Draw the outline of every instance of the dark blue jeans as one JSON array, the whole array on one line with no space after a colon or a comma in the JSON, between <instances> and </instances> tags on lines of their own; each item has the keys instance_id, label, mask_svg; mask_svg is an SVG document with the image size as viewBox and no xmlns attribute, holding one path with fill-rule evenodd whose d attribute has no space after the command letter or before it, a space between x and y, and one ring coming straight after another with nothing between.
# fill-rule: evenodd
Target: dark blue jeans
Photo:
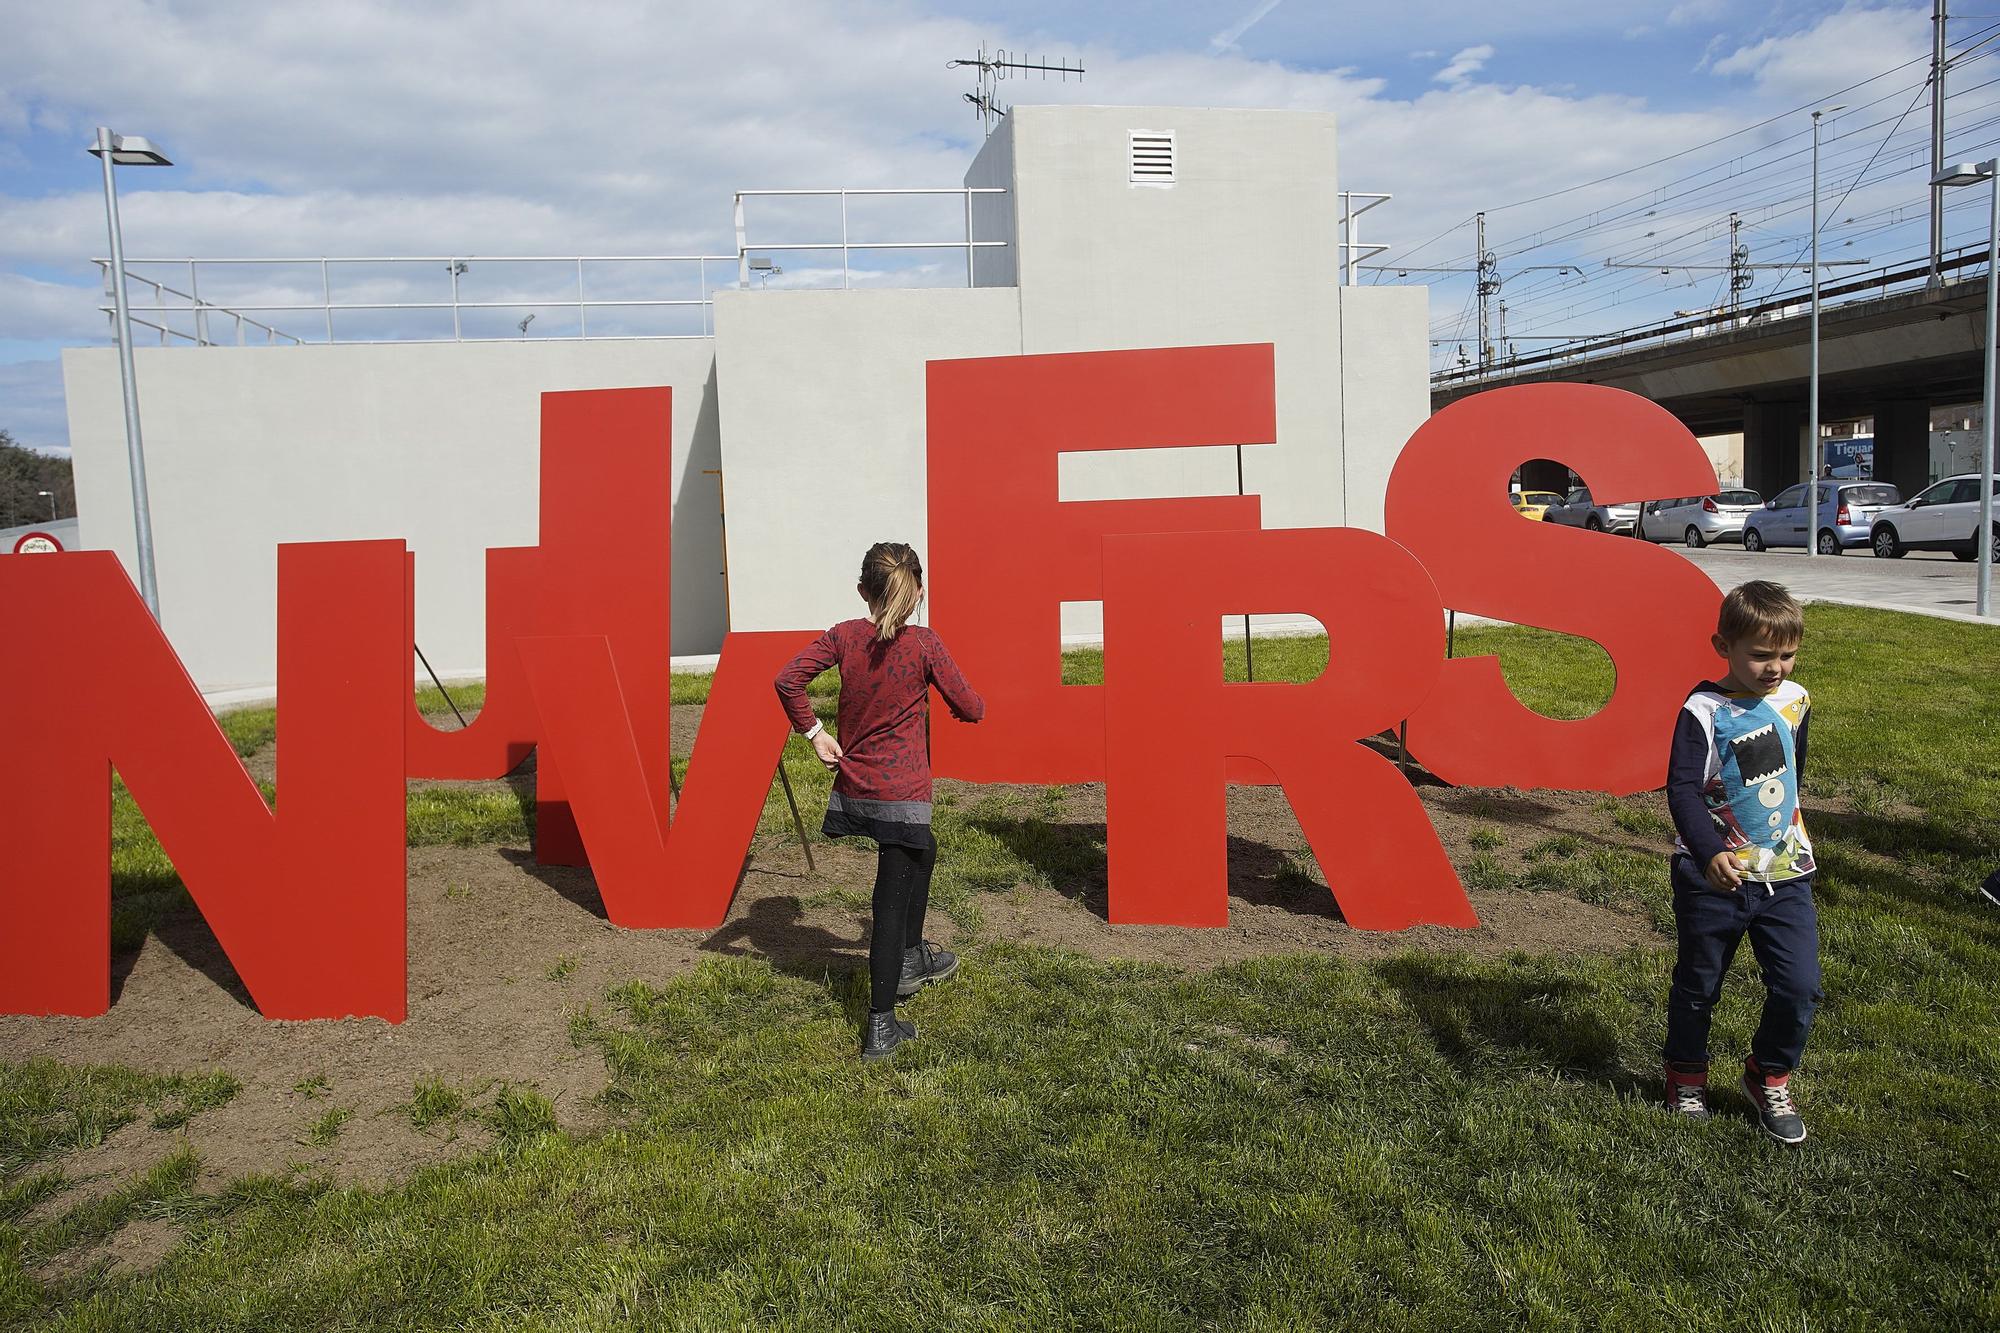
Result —
<instances>
[{"instance_id":1,"label":"dark blue jeans","mask_svg":"<svg viewBox=\"0 0 2000 1333\"><path fill-rule=\"evenodd\" d=\"M1817 923L1810 876L1773 885L1746 882L1734 893L1712 889L1691 857L1676 855L1671 863L1678 955L1669 996L1665 1060L1687 1069L1706 1069L1713 1009L1740 941L1747 935L1767 988L1762 1017L1751 1043L1751 1053L1762 1069L1773 1074L1796 1069L1822 995L1817 943Z\"/></svg>"}]
</instances>

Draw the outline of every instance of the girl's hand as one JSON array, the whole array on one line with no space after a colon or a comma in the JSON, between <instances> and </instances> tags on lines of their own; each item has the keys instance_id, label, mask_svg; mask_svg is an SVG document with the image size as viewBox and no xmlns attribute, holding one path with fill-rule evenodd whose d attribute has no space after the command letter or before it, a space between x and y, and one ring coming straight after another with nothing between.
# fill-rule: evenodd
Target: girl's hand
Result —
<instances>
[{"instance_id":1,"label":"girl's hand","mask_svg":"<svg viewBox=\"0 0 2000 1333\"><path fill-rule=\"evenodd\" d=\"M830 732L822 731L812 739L813 748L821 762L830 769L835 768L844 755L844 751Z\"/></svg>"}]
</instances>

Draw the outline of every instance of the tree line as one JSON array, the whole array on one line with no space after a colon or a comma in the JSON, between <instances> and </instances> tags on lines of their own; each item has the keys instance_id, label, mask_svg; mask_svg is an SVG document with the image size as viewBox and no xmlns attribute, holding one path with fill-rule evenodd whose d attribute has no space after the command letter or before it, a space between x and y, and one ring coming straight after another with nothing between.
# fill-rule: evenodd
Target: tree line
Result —
<instances>
[{"instance_id":1,"label":"tree line","mask_svg":"<svg viewBox=\"0 0 2000 1333\"><path fill-rule=\"evenodd\" d=\"M39 493L45 491L54 492L55 517L72 518L77 512L71 459L36 452L17 443L7 430L0 429L0 528L49 522L51 518L50 498Z\"/></svg>"}]
</instances>

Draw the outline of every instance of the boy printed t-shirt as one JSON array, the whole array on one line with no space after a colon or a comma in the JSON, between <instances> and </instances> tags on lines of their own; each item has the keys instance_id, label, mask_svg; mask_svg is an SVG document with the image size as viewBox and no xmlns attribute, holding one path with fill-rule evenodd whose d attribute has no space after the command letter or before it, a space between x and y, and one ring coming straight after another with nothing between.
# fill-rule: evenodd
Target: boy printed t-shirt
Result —
<instances>
[{"instance_id":1,"label":"boy printed t-shirt","mask_svg":"<svg viewBox=\"0 0 2000 1333\"><path fill-rule=\"evenodd\" d=\"M1787 680L1769 695L1729 692L1713 682L1702 682L1685 701L1677 724L1668 782L1669 803L1679 834L1675 848L1704 866L1721 851L1733 852L1745 879L1766 883L1787 881L1814 873L1816 865L1799 804L1799 775L1805 755L1810 696L1802 686Z\"/></svg>"}]
</instances>

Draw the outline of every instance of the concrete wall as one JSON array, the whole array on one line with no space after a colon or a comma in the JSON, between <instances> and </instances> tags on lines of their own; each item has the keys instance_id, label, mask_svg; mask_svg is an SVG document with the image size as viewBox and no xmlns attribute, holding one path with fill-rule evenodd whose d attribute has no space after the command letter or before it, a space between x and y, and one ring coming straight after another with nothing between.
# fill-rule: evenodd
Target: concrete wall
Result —
<instances>
[{"instance_id":1,"label":"concrete wall","mask_svg":"<svg viewBox=\"0 0 2000 1333\"><path fill-rule=\"evenodd\" d=\"M745 631L824 627L862 612L854 588L863 552L877 540L907 541L926 552L925 360L1019 354L1018 294L1011 288L976 289L723 292L716 299L717 383L727 410L722 455L728 486L727 536L733 628Z\"/></svg>"},{"instance_id":2,"label":"concrete wall","mask_svg":"<svg viewBox=\"0 0 2000 1333\"><path fill-rule=\"evenodd\" d=\"M700 470L720 466L711 343L706 339L224 348L139 349L136 357L163 625L198 684L210 691L268 684L275 678L276 545L293 541L403 538L417 554L417 640L440 672L476 673L484 667L484 550L537 541L539 395L546 390L674 386L674 651L688 654L714 652L724 629L717 480ZM117 358L113 349L67 349L64 370L83 545L116 551L137 579Z\"/></svg>"}]
</instances>

